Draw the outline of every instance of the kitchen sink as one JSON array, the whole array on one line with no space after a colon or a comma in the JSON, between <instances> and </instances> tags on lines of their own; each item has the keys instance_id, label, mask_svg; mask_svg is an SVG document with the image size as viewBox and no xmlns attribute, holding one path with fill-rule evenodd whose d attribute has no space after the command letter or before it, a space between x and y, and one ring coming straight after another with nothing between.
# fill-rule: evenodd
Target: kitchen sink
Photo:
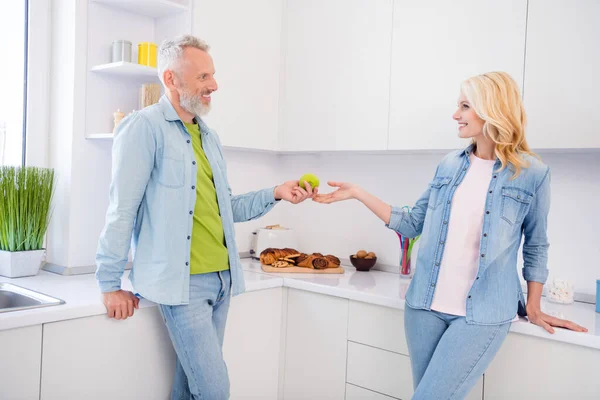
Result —
<instances>
[{"instance_id":1,"label":"kitchen sink","mask_svg":"<svg viewBox=\"0 0 600 400\"><path fill-rule=\"evenodd\" d=\"M0 313L5 312L22 310L64 304L65 301L28 289L8 283L0 283Z\"/></svg>"}]
</instances>

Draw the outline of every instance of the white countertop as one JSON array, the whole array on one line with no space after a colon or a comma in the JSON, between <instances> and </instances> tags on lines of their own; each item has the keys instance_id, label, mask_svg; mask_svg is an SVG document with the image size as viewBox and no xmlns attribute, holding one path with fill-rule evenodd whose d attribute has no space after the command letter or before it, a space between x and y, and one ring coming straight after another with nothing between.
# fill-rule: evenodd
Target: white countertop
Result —
<instances>
[{"instance_id":1,"label":"white countertop","mask_svg":"<svg viewBox=\"0 0 600 400\"><path fill-rule=\"evenodd\" d=\"M268 274L283 278L283 286L298 289L384 306L400 309L404 309L404 299L410 280L400 278L398 274L372 270L368 272L358 272L353 266L345 267L345 274L334 275L286 273ZM554 334L549 334L542 328L530 323L524 317L512 324L510 331L516 333L529 335L593 348L600 349L600 313L595 313L595 305L577 302L570 305L562 305L550 302L542 298L542 310L546 313L564 319L568 319L588 329L588 333L582 333L556 328ZM245 270L258 273L263 273L259 262L245 258L242 262Z\"/></svg>"},{"instance_id":2,"label":"white countertop","mask_svg":"<svg viewBox=\"0 0 600 400\"><path fill-rule=\"evenodd\" d=\"M24 310L0 313L0 330L8 329L65 320L104 314L106 312L94 274L87 274L68 276L56 274L41 270L37 276L10 279L0 276L0 281L13 284L64 300L66 304ZM283 286L282 279L262 274L250 272L244 272L247 292ZM130 271L125 271L122 280L122 288L129 291L133 290L128 277ZM152 307L156 304L142 298L139 304L139 308Z\"/></svg>"},{"instance_id":3,"label":"white countertop","mask_svg":"<svg viewBox=\"0 0 600 400\"><path fill-rule=\"evenodd\" d=\"M404 299L410 280L401 279L397 274L379 271L359 272L352 267L346 267L345 274L335 275L313 274L293 274L287 273L267 274L262 271L259 262L244 258L243 264L247 292L279 287L286 287L334 296L404 310ZM7 282L65 300L66 304L27 310L0 313L0 330L104 314L105 310L94 274L65 276L42 271L37 276L13 279L0 277L0 282ZM562 318L571 320L587 328L589 333L578 333L558 328L553 335L523 319L512 324L511 332L533 336L592 348L600 349L600 314L595 312L595 306L591 304L577 303L570 305L559 305L542 299L542 310L547 313ZM127 270L122 279L122 289L132 290ZM143 299L139 302L141 308L155 306L152 302Z\"/></svg>"}]
</instances>

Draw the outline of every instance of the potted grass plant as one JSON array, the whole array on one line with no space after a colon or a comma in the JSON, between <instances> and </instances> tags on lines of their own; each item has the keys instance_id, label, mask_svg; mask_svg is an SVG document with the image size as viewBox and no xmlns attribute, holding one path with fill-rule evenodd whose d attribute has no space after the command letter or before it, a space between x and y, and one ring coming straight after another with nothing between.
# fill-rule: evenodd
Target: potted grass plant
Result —
<instances>
[{"instance_id":1,"label":"potted grass plant","mask_svg":"<svg viewBox=\"0 0 600 400\"><path fill-rule=\"evenodd\" d=\"M55 186L55 175L52 169L32 167L21 167L1 166L0 171L0 243L0 275L11 278L36 275L39 271L45 249L43 248L45 234L50 220L51 212L50 208Z\"/></svg>"}]
</instances>

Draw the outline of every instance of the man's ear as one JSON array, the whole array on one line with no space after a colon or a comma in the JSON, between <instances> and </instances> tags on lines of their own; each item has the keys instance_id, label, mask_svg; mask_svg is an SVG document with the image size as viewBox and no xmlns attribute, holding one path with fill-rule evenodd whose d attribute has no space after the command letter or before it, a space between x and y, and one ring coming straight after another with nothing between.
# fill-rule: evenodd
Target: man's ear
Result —
<instances>
[{"instance_id":1,"label":"man's ear","mask_svg":"<svg viewBox=\"0 0 600 400\"><path fill-rule=\"evenodd\" d=\"M175 88L175 79L178 79L175 75L172 70L171 70L166 69L163 73L163 80L165 85L167 89L172 90L176 89Z\"/></svg>"}]
</instances>

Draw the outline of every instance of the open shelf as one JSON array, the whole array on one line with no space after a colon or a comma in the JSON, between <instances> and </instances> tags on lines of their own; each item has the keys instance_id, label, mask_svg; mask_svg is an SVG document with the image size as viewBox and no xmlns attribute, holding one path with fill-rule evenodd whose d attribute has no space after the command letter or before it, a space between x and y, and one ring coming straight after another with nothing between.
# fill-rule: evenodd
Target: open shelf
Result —
<instances>
[{"instance_id":1,"label":"open shelf","mask_svg":"<svg viewBox=\"0 0 600 400\"><path fill-rule=\"evenodd\" d=\"M93 1L130 12L139 14L154 18L158 18L184 12L189 10L189 6L184 5L179 2L168 0L93 0Z\"/></svg>"},{"instance_id":2,"label":"open shelf","mask_svg":"<svg viewBox=\"0 0 600 400\"><path fill-rule=\"evenodd\" d=\"M122 62L117 62L99 65L92 68L91 71L106 74L124 77L129 77L152 78L158 80L158 73L156 68L154 68L139 64L120 61Z\"/></svg>"},{"instance_id":3,"label":"open shelf","mask_svg":"<svg viewBox=\"0 0 600 400\"><path fill-rule=\"evenodd\" d=\"M96 140L101 139L112 139L114 138L114 134L112 133L98 133L96 134L90 134L86 135L86 139L92 139Z\"/></svg>"}]
</instances>

